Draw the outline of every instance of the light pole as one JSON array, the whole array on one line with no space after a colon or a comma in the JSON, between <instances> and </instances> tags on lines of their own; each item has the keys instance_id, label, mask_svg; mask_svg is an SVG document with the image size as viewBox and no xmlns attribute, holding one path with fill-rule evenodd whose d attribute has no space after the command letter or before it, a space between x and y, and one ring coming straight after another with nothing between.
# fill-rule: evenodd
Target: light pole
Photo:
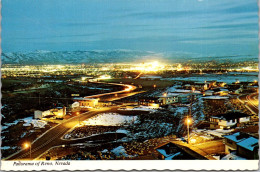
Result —
<instances>
[{"instance_id":1,"label":"light pole","mask_svg":"<svg viewBox=\"0 0 260 172\"><path fill-rule=\"evenodd\" d=\"M189 116L188 115L186 119L187 127L188 137L187 142L189 145L189 125L190 125L192 121L191 118L188 117L191 116L192 114L192 108L193 98L193 94L195 90L195 89L193 86L191 89L191 97L189 109Z\"/></svg>"},{"instance_id":2,"label":"light pole","mask_svg":"<svg viewBox=\"0 0 260 172\"><path fill-rule=\"evenodd\" d=\"M80 115L78 119L79 121L79 127L80 125ZM79 112L77 112L77 115L79 115Z\"/></svg>"},{"instance_id":3,"label":"light pole","mask_svg":"<svg viewBox=\"0 0 260 172\"><path fill-rule=\"evenodd\" d=\"M189 126L191 123L191 119L187 116L186 120L187 126L188 137L187 142L189 145Z\"/></svg>"},{"instance_id":4,"label":"light pole","mask_svg":"<svg viewBox=\"0 0 260 172\"><path fill-rule=\"evenodd\" d=\"M29 143L25 143L24 146L25 149L30 148L29 152L30 150L30 160L31 158L31 144Z\"/></svg>"}]
</instances>

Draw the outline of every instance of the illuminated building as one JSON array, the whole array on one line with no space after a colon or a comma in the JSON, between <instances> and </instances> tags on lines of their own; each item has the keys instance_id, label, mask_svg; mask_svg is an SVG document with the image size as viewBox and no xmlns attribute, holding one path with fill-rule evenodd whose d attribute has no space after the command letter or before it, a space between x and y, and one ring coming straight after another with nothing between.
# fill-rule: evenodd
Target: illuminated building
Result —
<instances>
[{"instance_id":1,"label":"illuminated building","mask_svg":"<svg viewBox=\"0 0 260 172\"><path fill-rule=\"evenodd\" d=\"M79 106L83 106L94 107L98 106L98 100L100 99L96 98L86 98L79 97L75 98L72 100L79 103Z\"/></svg>"},{"instance_id":2,"label":"illuminated building","mask_svg":"<svg viewBox=\"0 0 260 172\"><path fill-rule=\"evenodd\" d=\"M66 107L58 107L56 108L44 111L40 111L38 110L34 111L34 118L36 119L40 119L49 117L62 118L66 115Z\"/></svg>"},{"instance_id":3,"label":"illuminated building","mask_svg":"<svg viewBox=\"0 0 260 172\"><path fill-rule=\"evenodd\" d=\"M160 98L158 99L161 103L162 101L162 105L170 104L179 102L178 101L178 98L180 94L174 93L169 93L171 94L166 94L161 96L157 96Z\"/></svg>"},{"instance_id":4,"label":"illuminated building","mask_svg":"<svg viewBox=\"0 0 260 172\"><path fill-rule=\"evenodd\" d=\"M144 98L140 98L138 101L138 105L149 106L153 107L155 108L160 106L163 105L162 99L161 101L159 97L146 97Z\"/></svg>"}]
</instances>

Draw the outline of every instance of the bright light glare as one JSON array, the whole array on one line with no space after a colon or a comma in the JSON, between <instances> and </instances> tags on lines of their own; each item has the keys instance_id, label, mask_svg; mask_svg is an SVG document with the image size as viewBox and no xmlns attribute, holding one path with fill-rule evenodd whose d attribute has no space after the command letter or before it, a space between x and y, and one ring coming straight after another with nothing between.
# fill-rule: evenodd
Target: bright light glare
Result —
<instances>
[{"instance_id":1,"label":"bright light glare","mask_svg":"<svg viewBox=\"0 0 260 172\"><path fill-rule=\"evenodd\" d=\"M186 121L187 124L191 124L191 122L192 122L190 118L187 118Z\"/></svg>"},{"instance_id":2,"label":"bright light glare","mask_svg":"<svg viewBox=\"0 0 260 172\"><path fill-rule=\"evenodd\" d=\"M130 91L134 88L131 86L127 86L129 87L124 90L126 91Z\"/></svg>"},{"instance_id":3,"label":"bright light glare","mask_svg":"<svg viewBox=\"0 0 260 172\"><path fill-rule=\"evenodd\" d=\"M111 79L111 76L109 75L103 75L98 78L100 79Z\"/></svg>"},{"instance_id":4,"label":"bright light glare","mask_svg":"<svg viewBox=\"0 0 260 172\"><path fill-rule=\"evenodd\" d=\"M26 149L30 147L30 144L29 143L25 143L24 146L25 150Z\"/></svg>"},{"instance_id":5,"label":"bright light glare","mask_svg":"<svg viewBox=\"0 0 260 172\"><path fill-rule=\"evenodd\" d=\"M182 71L183 69L181 64L178 64L177 69L177 71Z\"/></svg>"},{"instance_id":6,"label":"bright light glare","mask_svg":"<svg viewBox=\"0 0 260 172\"><path fill-rule=\"evenodd\" d=\"M81 80L84 81L88 78L86 77L82 77Z\"/></svg>"},{"instance_id":7,"label":"bright light glare","mask_svg":"<svg viewBox=\"0 0 260 172\"><path fill-rule=\"evenodd\" d=\"M196 143L196 139L190 139L190 143Z\"/></svg>"},{"instance_id":8,"label":"bright light glare","mask_svg":"<svg viewBox=\"0 0 260 172\"><path fill-rule=\"evenodd\" d=\"M140 64L135 67L134 67L130 69L144 72L155 72L161 70L165 69L164 68L164 65L161 64L157 61L152 61L154 62L144 63Z\"/></svg>"}]
</instances>

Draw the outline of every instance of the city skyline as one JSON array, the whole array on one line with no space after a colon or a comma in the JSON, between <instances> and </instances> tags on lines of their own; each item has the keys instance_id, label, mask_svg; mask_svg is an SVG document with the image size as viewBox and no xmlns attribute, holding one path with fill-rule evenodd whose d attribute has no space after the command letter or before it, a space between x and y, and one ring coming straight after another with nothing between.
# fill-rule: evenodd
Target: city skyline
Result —
<instances>
[{"instance_id":1,"label":"city skyline","mask_svg":"<svg viewBox=\"0 0 260 172\"><path fill-rule=\"evenodd\" d=\"M68 1L65 3L61 1L39 1L35 2L30 0L22 1L4 1L2 13L2 52L8 52L44 50L55 51L96 50L111 50L120 49L150 51L169 55L173 58L177 56L199 57L210 56L250 56L253 58L258 58L258 10L257 1L253 0L225 1L196 0L186 1L137 1L107 1Z\"/></svg>"}]
</instances>

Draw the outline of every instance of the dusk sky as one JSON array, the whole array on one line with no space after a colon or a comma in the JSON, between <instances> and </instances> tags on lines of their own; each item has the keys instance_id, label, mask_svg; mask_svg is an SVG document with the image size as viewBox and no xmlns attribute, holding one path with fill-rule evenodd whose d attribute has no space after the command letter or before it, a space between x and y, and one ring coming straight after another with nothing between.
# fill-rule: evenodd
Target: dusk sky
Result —
<instances>
[{"instance_id":1,"label":"dusk sky","mask_svg":"<svg viewBox=\"0 0 260 172\"><path fill-rule=\"evenodd\" d=\"M190 56L212 56L235 55L250 55L258 58L258 9L257 0L2 0L2 52L31 51L39 50L60 51L66 50L70 51L77 50L104 50L123 49L151 51L161 53L186 54Z\"/></svg>"}]
</instances>

